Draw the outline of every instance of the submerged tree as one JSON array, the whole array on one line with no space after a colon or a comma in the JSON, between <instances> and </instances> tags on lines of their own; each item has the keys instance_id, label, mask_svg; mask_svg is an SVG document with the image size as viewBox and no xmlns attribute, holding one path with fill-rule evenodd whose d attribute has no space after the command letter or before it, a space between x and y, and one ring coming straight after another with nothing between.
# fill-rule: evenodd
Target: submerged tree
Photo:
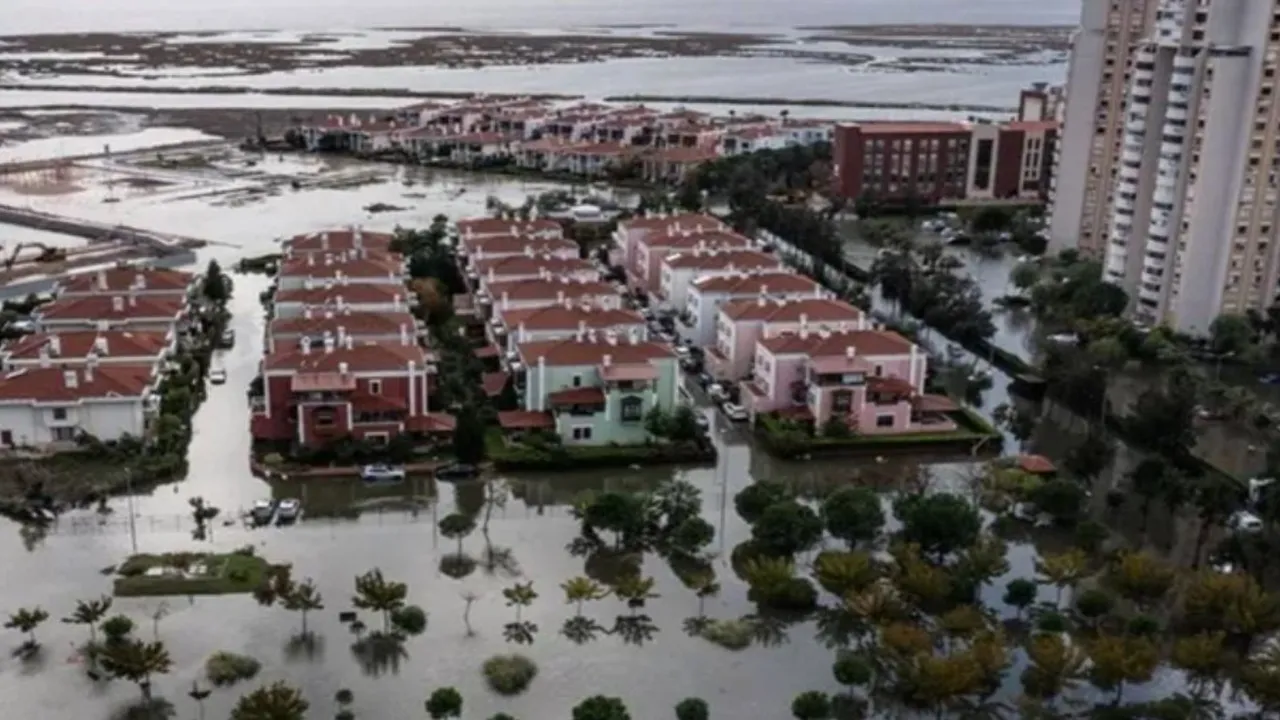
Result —
<instances>
[{"instance_id":1,"label":"submerged tree","mask_svg":"<svg viewBox=\"0 0 1280 720\"><path fill-rule=\"evenodd\" d=\"M307 617L309 612L323 610L324 608L323 598L310 578L297 584L283 600L283 605L287 610L301 613L302 635L308 635Z\"/></svg>"},{"instance_id":2,"label":"submerged tree","mask_svg":"<svg viewBox=\"0 0 1280 720\"><path fill-rule=\"evenodd\" d=\"M457 555L461 557L463 550L463 542L476 528L476 522L472 516L459 513L452 513L441 519L439 523L439 530L445 537L457 541Z\"/></svg>"},{"instance_id":3,"label":"submerged tree","mask_svg":"<svg viewBox=\"0 0 1280 720\"><path fill-rule=\"evenodd\" d=\"M3 627L16 630L28 636L23 646L32 649L37 648L39 644L35 636L35 630L48 619L49 614L40 607L33 608L22 608L10 615Z\"/></svg>"},{"instance_id":4,"label":"submerged tree","mask_svg":"<svg viewBox=\"0 0 1280 720\"><path fill-rule=\"evenodd\" d=\"M620 698L596 695L585 699L572 709L572 720L631 720L631 716Z\"/></svg>"},{"instance_id":5,"label":"submerged tree","mask_svg":"<svg viewBox=\"0 0 1280 720\"><path fill-rule=\"evenodd\" d=\"M62 623L84 625L89 629L91 645L96 643L96 633L98 625L106 616L112 605L112 598L105 595L95 600L85 600L77 601L75 609L71 615L62 619Z\"/></svg>"},{"instance_id":6,"label":"submerged tree","mask_svg":"<svg viewBox=\"0 0 1280 720\"><path fill-rule=\"evenodd\" d=\"M355 607L379 612L384 616L384 632L391 632L391 614L404 607L407 599L407 584L385 580L381 569L375 569L355 579L356 593L352 601Z\"/></svg>"},{"instance_id":7,"label":"submerged tree","mask_svg":"<svg viewBox=\"0 0 1280 720\"><path fill-rule=\"evenodd\" d=\"M510 587L504 589L502 593L508 607L515 607L515 621L504 626L504 635L507 641L519 644L531 644L538 629L536 624L524 620L522 616L523 610L531 605L538 595L534 590L532 582L524 583L517 583Z\"/></svg>"},{"instance_id":8,"label":"submerged tree","mask_svg":"<svg viewBox=\"0 0 1280 720\"><path fill-rule=\"evenodd\" d=\"M231 714L231 720L304 720L310 705L302 696L299 690L282 682L277 683L257 689L239 699Z\"/></svg>"},{"instance_id":9,"label":"submerged tree","mask_svg":"<svg viewBox=\"0 0 1280 720\"><path fill-rule=\"evenodd\" d=\"M98 656L102 669L110 676L133 682L138 685L144 701L151 701L151 679L153 675L168 673L172 666L172 659L162 642L147 643L136 639L129 639L119 642L106 644Z\"/></svg>"},{"instance_id":10,"label":"submerged tree","mask_svg":"<svg viewBox=\"0 0 1280 720\"><path fill-rule=\"evenodd\" d=\"M460 693L453 687L437 688L427 700L425 704L426 711L433 720L443 720L447 718L457 718L461 717L463 706L463 699Z\"/></svg>"}]
</instances>

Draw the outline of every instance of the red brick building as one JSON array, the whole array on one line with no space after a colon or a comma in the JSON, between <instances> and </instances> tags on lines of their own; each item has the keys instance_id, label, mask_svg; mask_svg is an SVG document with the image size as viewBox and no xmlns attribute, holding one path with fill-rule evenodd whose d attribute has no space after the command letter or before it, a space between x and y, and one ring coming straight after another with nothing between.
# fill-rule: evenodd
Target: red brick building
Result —
<instances>
[{"instance_id":1,"label":"red brick building","mask_svg":"<svg viewBox=\"0 0 1280 720\"><path fill-rule=\"evenodd\" d=\"M971 130L967 125L956 123L924 122L870 122L837 125L834 134L833 155L834 191L850 201L862 198L891 203L913 200L928 204L965 198L969 163Z\"/></svg>"},{"instance_id":2,"label":"red brick building","mask_svg":"<svg viewBox=\"0 0 1280 720\"><path fill-rule=\"evenodd\" d=\"M253 410L251 425L254 440L291 442L308 446L321 446L348 436L383 444L398 434L408 432L433 433L451 428L451 418L428 413L428 381L430 356L412 337L405 337L402 343L357 343L348 335L340 345L333 336L314 344L305 336L296 345L278 346L263 359L263 398Z\"/></svg>"},{"instance_id":3,"label":"red brick building","mask_svg":"<svg viewBox=\"0 0 1280 720\"><path fill-rule=\"evenodd\" d=\"M971 156L967 174L967 198L980 200L1005 199L1047 200L1053 155L1058 135L1058 122L1051 120L1038 121L1015 121L1004 123L979 123L972 126Z\"/></svg>"}]
</instances>

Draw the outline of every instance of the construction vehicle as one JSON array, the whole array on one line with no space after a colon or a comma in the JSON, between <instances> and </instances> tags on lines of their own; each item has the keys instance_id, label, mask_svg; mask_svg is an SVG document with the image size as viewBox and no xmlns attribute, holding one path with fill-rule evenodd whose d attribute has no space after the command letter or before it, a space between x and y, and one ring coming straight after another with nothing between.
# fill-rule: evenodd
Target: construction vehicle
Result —
<instances>
[{"instance_id":1,"label":"construction vehicle","mask_svg":"<svg viewBox=\"0 0 1280 720\"><path fill-rule=\"evenodd\" d=\"M17 242L8 257L3 260L4 270L11 270L23 249L28 247L39 248L40 254L31 260L41 263L57 262L66 259L66 253L64 249L53 247L37 242Z\"/></svg>"}]
</instances>

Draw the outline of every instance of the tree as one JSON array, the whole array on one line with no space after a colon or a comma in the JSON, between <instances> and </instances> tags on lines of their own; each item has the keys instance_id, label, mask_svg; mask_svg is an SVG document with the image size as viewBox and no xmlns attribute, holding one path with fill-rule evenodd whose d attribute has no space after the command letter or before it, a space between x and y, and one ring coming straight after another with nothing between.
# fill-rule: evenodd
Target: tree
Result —
<instances>
[{"instance_id":1,"label":"tree","mask_svg":"<svg viewBox=\"0 0 1280 720\"><path fill-rule=\"evenodd\" d=\"M1171 588L1176 578L1176 571L1170 566L1146 552L1130 552L1123 555L1111 574L1111 580L1121 595L1145 610L1159 602Z\"/></svg>"},{"instance_id":2,"label":"tree","mask_svg":"<svg viewBox=\"0 0 1280 720\"><path fill-rule=\"evenodd\" d=\"M9 616L3 628L16 630L27 635L27 639L24 644L27 648L35 648L39 646L35 636L35 630L49 618L48 613L41 608L22 608Z\"/></svg>"},{"instance_id":3,"label":"tree","mask_svg":"<svg viewBox=\"0 0 1280 720\"><path fill-rule=\"evenodd\" d=\"M458 690L452 687L444 687L435 690L425 703L426 711L433 720L442 720L446 718L461 718L463 707L463 699Z\"/></svg>"},{"instance_id":4,"label":"tree","mask_svg":"<svg viewBox=\"0 0 1280 720\"><path fill-rule=\"evenodd\" d=\"M1024 293L1029 290L1037 284L1040 278L1040 271L1036 264L1027 262L1023 262L1014 266L1010 273L1010 281L1013 285L1020 293Z\"/></svg>"},{"instance_id":5,"label":"tree","mask_svg":"<svg viewBox=\"0 0 1280 720\"><path fill-rule=\"evenodd\" d=\"M1130 412L1123 420L1130 441L1133 445L1169 459L1178 468L1188 467L1191 450L1196 444L1195 420L1198 407L1198 380L1187 370L1177 369L1172 372L1164 387L1158 387L1145 390L1133 405Z\"/></svg>"},{"instance_id":6,"label":"tree","mask_svg":"<svg viewBox=\"0 0 1280 720\"><path fill-rule=\"evenodd\" d=\"M1261 652L1251 657L1243 669L1240 680L1243 688L1251 700L1267 713L1273 715L1280 710L1280 646L1273 642Z\"/></svg>"},{"instance_id":7,"label":"tree","mask_svg":"<svg viewBox=\"0 0 1280 720\"><path fill-rule=\"evenodd\" d=\"M562 583L561 587L565 593L567 603L575 605L575 615L582 616L584 602L600 600L608 596L608 591L599 583L587 577L579 576Z\"/></svg>"},{"instance_id":8,"label":"tree","mask_svg":"<svg viewBox=\"0 0 1280 720\"><path fill-rule=\"evenodd\" d=\"M1092 626L1096 628L1100 620L1110 613L1116 603L1111 595L1098 588L1089 588L1080 593L1075 601L1076 609L1080 616L1089 621Z\"/></svg>"},{"instance_id":9,"label":"tree","mask_svg":"<svg viewBox=\"0 0 1280 720\"><path fill-rule=\"evenodd\" d=\"M1025 578L1017 578L1009 582L1006 586L1003 602L1017 609L1017 616L1020 620L1027 607L1034 603L1038 595L1038 584Z\"/></svg>"},{"instance_id":10,"label":"tree","mask_svg":"<svg viewBox=\"0 0 1280 720\"><path fill-rule=\"evenodd\" d=\"M886 522L879 497L871 488L852 486L846 486L829 495L822 503L822 516L827 532L834 537L844 541L852 548L861 542L870 542L877 539Z\"/></svg>"},{"instance_id":11,"label":"tree","mask_svg":"<svg viewBox=\"0 0 1280 720\"><path fill-rule=\"evenodd\" d=\"M1065 639L1060 633L1041 633L1034 636L1027 647L1029 663L1021 678L1024 689L1029 695L1051 701L1071 690L1083 679L1088 661L1088 656Z\"/></svg>"},{"instance_id":12,"label":"tree","mask_svg":"<svg viewBox=\"0 0 1280 720\"><path fill-rule=\"evenodd\" d=\"M690 517L683 520L671 533L669 538L672 548L691 555L696 553L713 541L715 533L715 527L701 517Z\"/></svg>"},{"instance_id":13,"label":"tree","mask_svg":"<svg viewBox=\"0 0 1280 720\"><path fill-rule=\"evenodd\" d=\"M1023 449L1034 434L1038 420L1033 414L1010 404L1006 403L998 406L993 410L992 417L996 424L1010 433L1019 444L1019 449Z\"/></svg>"},{"instance_id":14,"label":"tree","mask_svg":"<svg viewBox=\"0 0 1280 720\"><path fill-rule=\"evenodd\" d=\"M504 626L504 634L508 641L512 641L522 644L531 644L534 638L534 634L537 630L537 625L523 620L522 614L524 608L531 606L539 595L533 588L533 582L515 583L511 587L503 589L502 593L508 607L515 607L515 621Z\"/></svg>"},{"instance_id":15,"label":"tree","mask_svg":"<svg viewBox=\"0 0 1280 720\"><path fill-rule=\"evenodd\" d=\"M147 643L136 639L129 639L123 641L104 645L98 657L102 669L110 676L130 681L138 684L144 701L151 701L151 677L156 674L168 673L172 666L172 659L162 642Z\"/></svg>"},{"instance_id":16,"label":"tree","mask_svg":"<svg viewBox=\"0 0 1280 720\"><path fill-rule=\"evenodd\" d=\"M110 596L104 595L95 600L77 601L75 611L69 616L61 620L65 623L83 625L88 626L91 644L96 644L96 632L98 624L105 618L112 605L112 600Z\"/></svg>"},{"instance_id":17,"label":"tree","mask_svg":"<svg viewBox=\"0 0 1280 720\"><path fill-rule=\"evenodd\" d=\"M675 710L677 720L709 720L709 707L706 701L699 698L686 698L676 705Z\"/></svg>"},{"instance_id":18,"label":"tree","mask_svg":"<svg viewBox=\"0 0 1280 720\"><path fill-rule=\"evenodd\" d=\"M635 493L619 492L605 492L595 497L583 510L581 520L586 527L596 530L602 530L614 533L616 549L641 549L649 515L649 508L645 498Z\"/></svg>"},{"instance_id":19,"label":"tree","mask_svg":"<svg viewBox=\"0 0 1280 720\"><path fill-rule=\"evenodd\" d=\"M484 460L486 452L485 441L485 427L477 409L469 404L463 406L457 414L453 438L453 447L455 456L459 462L474 465Z\"/></svg>"},{"instance_id":20,"label":"tree","mask_svg":"<svg viewBox=\"0 0 1280 720\"><path fill-rule=\"evenodd\" d=\"M282 599L282 603L285 609L293 612L297 612L301 614L302 627L301 632L303 636L308 635L307 618L309 612L324 610L323 598L317 589L312 579L309 578L294 586L291 592Z\"/></svg>"},{"instance_id":21,"label":"tree","mask_svg":"<svg viewBox=\"0 0 1280 720\"><path fill-rule=\"evenodd\" d=\"M866 658L859 654L848 650L843 650L838 653L832 669L834 678L842 685L850 688L869 684L873 676L873 668Z\"/></svg>"},{"instance_id":22,"label":"tree","mask_svg":"<svg viewBox=\"0 0 1280 720\"><path fill-rule=\"evenodd\" d=\"M1197 508L1200 523L1194 548L1193 563L1198 566L1204 545L1211 527L1219 525L1244 505L1245 492L1234 479L1223 478L1216 475L1207 475L1198 479L1193 486L1192 495Z\"/></svg>"},{"instance_id":23,"label":"tree","mask_svg":"<svg viewBox=\"0 0 1280 720\"><path fill-rule=\"evenodd\" d=\"M476 529L476 521L472 516L459 513L452 513L439 520L439 531L447 538L457 540L457 555L462 556L463 540Z\"/></svg>"},{"instance_id":24,"label":"tree","mask_svg":"<svg viewBox=\"0 0 1280 720\"><path fill-rule=\"evenodd\" d=\"M1086 645L1091 663L1089 674L1091 682L1101 690L1115 690L1115 703L1118 705L1123 696L1124 684L1128 682L1142 683L1150 680L1160 661L1158 649L1152 641L1145 637L1103 635Z\"/></svg>"},{"instance_id":25,"label":"tree","mask_svg":"<svg viewBox=\"0 0 1280 720\"><path fill-rule=\"evenodd\" d=\"M1234 314L1225 314L1217 317L1211 324L1209 330L1209 342L1211 350L1220 356L1244 354L1253 345L1255 334L1254 328L1246 316Z\"/></svg>"},{"instance_id":26,"label":"tree","mask_svg":"<svg viewBox=\"0 0 1280 720\"><path fill-rule=\"evenodd\" d=\"M305 720L310 705L302 696L299 690L281 681L257 689L240 698L231 713L231 720Z\"/></svg>"},{"instance_id":27,"label":"tree","mask_svg":"<svg viewBox=\"0 0 1280 720\"><path fill-rule=\"evenodd\" d=\"M1199 694L1221 676L1226 667L1227 651L1225 645L1225 632L1203 632L1197 634L1176 639L1171 651L1170 660L1172 665L1186 673L1195 693Z\"/></svg>"},{"instance_id":28,"label":"tree","mask_svg":"<svg viewBox=\"0 0 1280 720\"><path fill-rule=\"evenodd\" d=\"M654 405L646 414L643 420L645 430L649 435L659 438L664 438L668 436L670 429L670 417L666 411L660 406Z\"/></svg>"},{"instance_id":29,"label":"tree","mask_svg":"<svg viewBox=\"0 0 1280 720\"><path fill-rule=\"evenodd\" d=\"M825 720L831 716L831 702L828 694L818 691L806 691L796 696L793 700L791 707L792 715L798 720Z\"/></svg>"},{"instance_id":30,"label":"tree","mask_svg":"<svg viewBox=\"0 0 1280 720\"><path fill-rule=\"evenodd\" d=\"M1106 435L1099 431L1091 430L1084 440L1070 450L1064 458L1063 467L1071 475L1089 483L1096 479L1110 464L1114 456L1114 445Z\"/></svg>"},{"instance_id":31,"label":"tree","mask_svg":"<svg viewBox=\"0 0 1280 720\"><path fill-rule=\"evenodd\" d=\"M210 260L205 272L203 282L201 286L201 293L207 301L217 305L224 305L230 297L231 283L216 260Z\"/></svg>"},{"instance_id":32,"label":"tree","mask_svg":"<svg viewBox=\"0 0 1280 720\"><path fill-rule=\"evenodd\" d=\"M1055 478L1036 485L1027 498L1042 512L1051 516L1056 524L1067 527L1075 526L1082 515L1087 498L1086 490L1078 483L1062 478Z\"/></svg>"},{"instance_id":33,"label":"tree","mask_svg":"<svg viewBox=\"0 0 1280 720\"><path fill-rule=\"evenodd\" d=\"M1060 606L1064 589L1072 588L1088 574L1088 558L1081 550L1071 550L1060 554L1046 554L1036 561L1036 570L1043 578L1042 582L1052 585L1058 590L1055 606Z\"/></svg>"},{"instance_id":34,"label":"tree","mask_svg":"<svg viewBox=\"0 0 1280 720\"><path fill-rule=\"evenodd\" d=\"M862 592L880 577L880 571L873 559L868 553L857 551L822 551L814 561L814 576L823 588L841 598L846 597L850 592Z\"/></svg>"},{"instance_id":35,"label":"tree","mask_svg":"<svg viewBox=\"0 0 1280 720\"><path fill-rule=\"evenodd\" d=\"M794 495L785 484L770 480L758 480L737 493L734 498L735 508L741 517L749 524L755 523L768 507L782 501L791 499Z\"/></svg>"},{"instance_id":36,"label":"tree","mask_svg":"<svg viewBox=\"0 0 1280 720\"><path fill-rule=\"evenodd\" d=\"M631 716L620 698L596 695L585 699L572 709L572 720L631 720Z\"/></svg>"},{"instance_id":37,"label":"tree","mask_svg":"<svg viewBox=\"0 0 1280 720\"><path fill-rule=\"evenodd\" d=\"M923 551L940 559L972 544L978 537L981 527L981 520L977 509L961 497L948 493L939 493L930 495L914 494L900 497L895 503L894 512L903 523L902 536L906 542L918 544Z\"/></svg>"},{"instance_id":38,"label":"tree","mask_svg":"<svg viewBox=\"0 0 1280 720\"><path fill-rule=\"evenodd\" d=\"M391 614L405 606L407 597L407 584L385 580L381 570L376 568L355 579L356 593L352 600L354 607L382 613L384 621L384 632L391 632Z\"/></svg>"},{"instance_id":39,"label":"tree","mask_svg":"<svg viewBox=\"0 0 1280 720\"><path fill-rule=\"evenodd\" d=\"M1160 458L1147 458L1140 462L1129 475L1130 482L1134 492L1142 497L1141 523L1140 530L1144 536L1146 532L1151 506L1155 500L1163 494L1167 476L1170 470L1166 462Z\"/></svg>"},{"instance_id":40,"label":"tree","mask_svg":"<svg viewBox=\"0 0 1280 720\"><path fill-rule=\"evenodd\" d=\"M792 500L777 503L767 508L752 527L753 542L765 552L788 556L810 549L820 541L822 536L822 523L817 514L810 508Z\"/></svg>"},{"instance_id":41,"label":"tree","mask_svg":"<svg viewBox=\"0 0 1280 720\"><path fill-rule=\"evenodd\" d=\"M679 405L671 414L666 429L667 433L666 438L672 442L691 442L696 440L700 437L701 433L696 412L690 405Z\"/></svg>"}]
</instances>

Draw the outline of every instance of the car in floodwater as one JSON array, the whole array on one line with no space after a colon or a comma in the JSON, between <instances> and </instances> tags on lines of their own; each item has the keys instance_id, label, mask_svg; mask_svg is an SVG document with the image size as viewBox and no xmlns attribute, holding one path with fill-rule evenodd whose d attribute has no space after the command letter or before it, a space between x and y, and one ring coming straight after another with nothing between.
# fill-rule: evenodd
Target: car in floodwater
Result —
<instances>
[{"instance_id":1,"label":"car in floodwater","mask_svg":"<svg viewBox=\"0 0 1280 720\"><path fill-rule=\"evenodd\" d=\"M437 468L434 474L437 480L463 480L475 478L479 474L479 470L476 466L462 463L457 463Z\"/></svg>"},{"instance_id":2,"label":"car in floodwater","mask_svg":"<svg viewBox=\"0 0 1280 720\"><path fill-rule=\"evenodd\" d=\"M257 525L268 525L276 515L277 505L276 501L263 499L255 502L249 513L250 519Z\"/></svg>"},{"instance_id":3,"label":"car in floodwater","mask_svg":"<svg viewBox=\"0 0 1280 720\"><path fill-rule=\"evenodd\" d=\"M367 484L394 484L403 482L406 474L403 468L395 467L385 464L373 464L362 467L361 474L362 481Z\"/></svg>"},{"instance_id":4,"label":"car in floodwater","mask_svg":"<svg viewBox=\"0 0 1280 720\"><path fill-rule=\"evenodd\" d=\"M276 519L278 524L292 523L297 520L301 512L301 502L295 498L286 498L279 502L276 513Z\"/></svg>"},{"instance_id":5,"label":"car in floodwater","mask_svg":"<svg viewBox=\"0 0 1280 720\"><path fill-rule=\"evenodd\" d=\"M223 369L214 369L209 372L209 379L212 384L217 385L221 385L227 383L227 372Z\"/></svg>"}]
</instances>

